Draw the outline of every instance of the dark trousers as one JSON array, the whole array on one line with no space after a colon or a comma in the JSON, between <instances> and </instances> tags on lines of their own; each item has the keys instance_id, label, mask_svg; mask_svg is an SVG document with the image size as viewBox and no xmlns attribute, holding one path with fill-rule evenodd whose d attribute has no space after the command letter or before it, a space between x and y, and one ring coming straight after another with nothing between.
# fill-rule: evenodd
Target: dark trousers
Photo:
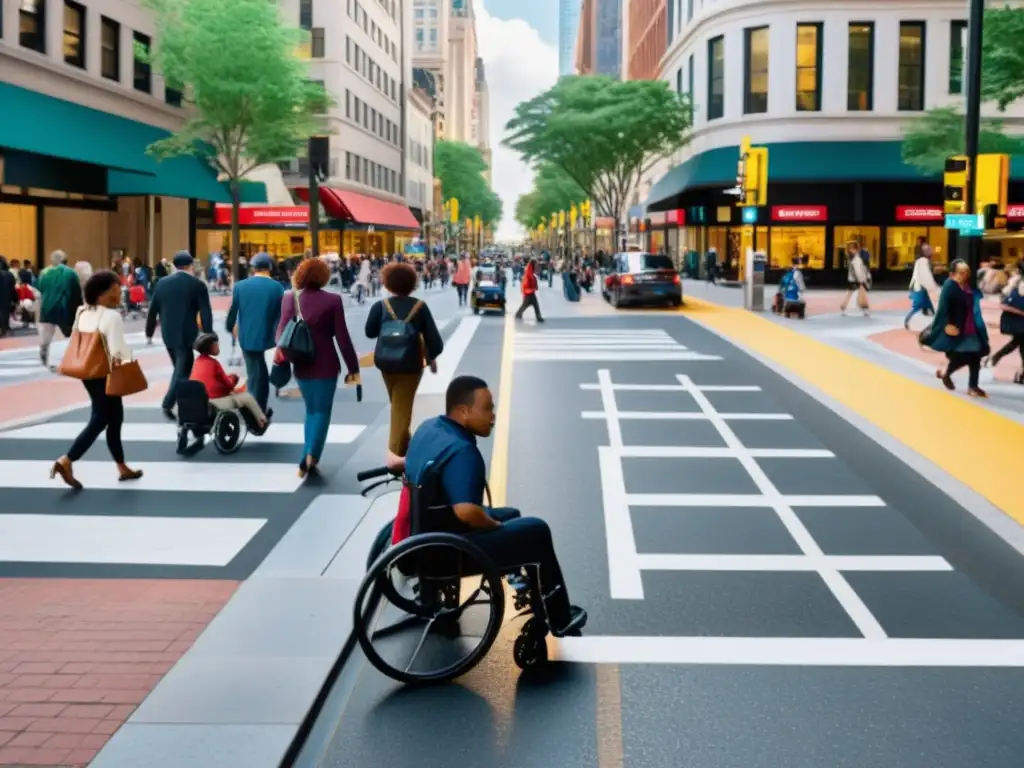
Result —
<instances>
[{"instance_id":1,"label":"dark trousers","mask_svg":"<svg viewBox=\"0 0 1024 768\"><path fill-rule=\"evenodd\" d=\"M968 367L969 377L969 389L977 389L979 386L979 379L981 363L981 352L951 352L947 354L948 364L946 372L946 376L951 376L954 372L964 367Z\"/></svg>"},{"instance_id":2,"label":"dark trousers","mask_svg":"<svg viewBox=\"0 0 1024 768\"><path fill-rule=\"evenodd\" d=\"M121 439L121 429L124 418L123 399L119 396L106 395L106 377L82 381L91 400L90 419L73 444L67 455L71 462L78 461L92 446L100 434L105 430L108 449L115 462L124 464L124 454Z\"/></svg>"},{"instance_id":3,"label":"dark trousers","mask_svg":"<svg viewBox=\"0 0 1024 768\"><path fill-rule=\"evenodd\" d=\"M243 350L242 353L247 375L246 389L255 398L261 409L266 413L270 386L268 369L264 351L249 351Z\"/></svg>"},{"instance_id":4,"label":"dark trousers","mask_svg":"<svg viewBox=\"0 0 1024 768\"><path fill-rule=\"evenodd\" d=\"M469 538L496 562L499 568L514 568L519 566L536 564L539 568L540 590L545 595L555 590L547 604L550 622L554 628L561 629L568 625L570 618L570 603L562 572L555 552L550 529L542 519L530 517L518 517L518 510L507 508L495 508L488 511L492 517L502 523L501 528L470 533Z\"/></svg>"},{"instance_id":5,"label":"dark trousers","mask_svg":"<svg viewBox=\"0 0 1024 768\"><path fill-rule=\"evenodd\" d=\"M515 316L517 319L521 319L525 311L528 307L532 307L535 313L537 320L543 320L536 293L531 293L529 294L524 294L522 302Z\"/></svg>"},{"instance_id":6,"label":"dark trousers","mask_svg":"<svg viewBox=\"0 0 1024 768\"><path fill-rule=\"evenodd\" d=\"M1022 361L1022 365L1024 365L1024 335L1015 335L1005 345L992 355L991 361L993 365L997 364L1002 358L1010 354L1015 350L1018 351Z\"/></svg>"},{"instance_id":7,"label":"dark trousers","mask_svg":"<svg viewBox=\"0 0 1024 768\"><path fill-rule=\"evenodd\" d=\"M458 300L460 306L464 305L466 302L468 294L468 284L455 284L457 292Z\"/></svg>"},{"instance_id":8,"label":"dark trousers","mask_svg":"<svg viewBox=\"0 0 1024 768\"><path fill-rule=\"evenodd\" d=\"M177 383L188 379L191 373L194 361L193 350L189 347L176 348L166 347L167 351L173 366L173 372L169 382L168 389L162 401L162 409L167 410L172 409L176 402L176 389Z\"/></svg>"}]
</instances>

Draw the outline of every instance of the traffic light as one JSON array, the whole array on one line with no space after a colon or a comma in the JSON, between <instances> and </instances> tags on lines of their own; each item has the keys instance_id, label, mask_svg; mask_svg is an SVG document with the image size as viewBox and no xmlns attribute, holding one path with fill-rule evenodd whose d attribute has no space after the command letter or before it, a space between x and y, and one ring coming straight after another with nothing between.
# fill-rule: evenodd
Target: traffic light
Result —
<instances>
[{"instance_id":1,"label":"traffic light","mask_svg":"<svg viewBox=\"0 0 1024 768\"><path fill-rule=\"evenodd\" d=\"M967 213L967 190L970 171L970 164L968 156L955 156L946 159L943 179L944 183L943 191L944 203L944 209L946 213Z\"/></svg>"},{"instance_id":2,"label":"traffic light","mask_svg":"<svg viewBox=\"0 0 1024 768\"><path fill-rule=\"evenodd\" d=\"M975 212L985 215L987 229L995 228L995 216L1006 216L1008 200L1008 189L1010 162L1008 154L984 154L977 156L975 190Z\"/></svg>"},{"instance_id":3,"label":"traffic light","mask_svg":"<svg viewBox=\"0 0 1024 768\"><path fill-rule=\"evenodd\" d=\"M767 204L768 169L768 147L752 147L749 152L745 165L744 194L746 206L763 206Z\"/></svg>"}]
</instances>

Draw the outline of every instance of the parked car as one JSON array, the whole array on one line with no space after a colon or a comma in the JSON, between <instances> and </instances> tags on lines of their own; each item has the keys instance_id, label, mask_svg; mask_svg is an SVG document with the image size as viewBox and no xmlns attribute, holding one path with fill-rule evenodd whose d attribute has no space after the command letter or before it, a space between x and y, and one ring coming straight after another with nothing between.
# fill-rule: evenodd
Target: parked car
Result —
<instances>
[{"instance_id":1,"label":"parked car","mask_svg":"<svg viewBox=\"0 0 1024 768\"><path fill-rule=\"evenodd\" d=\"M611 271L603 278L602 295L616 308L627 305L652 304L667 304L674 307L681 306L683 298L682 279L667 255L641 252L621 252L612 257Z\"/></svg>"},{"instance_id":2,"label":"parked car","mask_svg":"<svg viewBox=\"0 0 1024 768\"><path fill-rule=\"evenodd\" d=\"M482 311L495 311L505 314L506 310L506 302L504 286L498 274L497 269L494 264L484 264L477 267L473 274L474 279L470 296L470 305L474 314L478 314Z\"/></svg>"}]
</instances>

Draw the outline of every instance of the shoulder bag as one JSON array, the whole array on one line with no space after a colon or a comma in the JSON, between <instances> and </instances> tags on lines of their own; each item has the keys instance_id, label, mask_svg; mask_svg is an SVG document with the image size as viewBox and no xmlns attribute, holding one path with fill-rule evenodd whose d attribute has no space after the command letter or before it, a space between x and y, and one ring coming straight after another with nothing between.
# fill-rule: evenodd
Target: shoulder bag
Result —
<instances>
[{"instance_id":1,"label":"shoulder bag","mask_svg":"<svg viewBox=\"0 0 1024 768\"><path fill-rule=\"evenodd\" d=\"M295 307L295 314L288 322L282 332L278 345L286 359L292 363L311 363L316 355L311 331L302 314L300 302L301 292L293 290L292 294Z\"/></svg>"},{"instance_id":2,"label":"shoulder bag","mask_svg":"<svg viewBox=\"0 0 1024 768\"><path fill-rule=\"evenodd\" d=\"M92 380L106 377L110 372L110 361L102 335L99 331L83 332L79 330L79 320L83 312L92 310L83 309L76 315L68 345L57 371L62 375L80 380Z\"/></svg>"}]
</instances>

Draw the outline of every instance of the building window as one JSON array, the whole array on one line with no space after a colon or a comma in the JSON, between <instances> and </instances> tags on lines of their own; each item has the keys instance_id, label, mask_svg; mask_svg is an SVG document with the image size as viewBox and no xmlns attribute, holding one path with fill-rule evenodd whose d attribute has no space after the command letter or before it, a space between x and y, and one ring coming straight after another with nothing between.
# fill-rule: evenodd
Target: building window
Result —
<instances>
[{"instance_id":1,"label":"building window","mask_svg":"<svg viewBox=\"0 0 1024 768\"><path fill-rule=\"evenodd\" d=\"M85 8L72 0L65 0L63 18L63 50L65 63L80 68L85 68Z\"/></svg>"},{"instance_id":2,"label":"building window","mask_svg":"<svg viewBox=\"0 0 1024 768\"><path fill-rule=\"evenodd\" d=\"M45 38L46 24L45 0L24 0L20 3L19 12L19 43L22 47L42 53L46 52Z\"/></svg>"},{"instance_id":3,"label":"building window","mask_svg":"<svg viewBox=\"0 0 1024 768\"><path fill-rule=\"evenodd\" d=\"M708 41L708 101L707 114L708 120L720 118L724 115L724 39L721 35Z\"/></svg>"},{"instance_id":4,"label":"building window","mask_svg":"<svg viewBox=\"0 0 1024 768\"><path fill-rule=\"evenodd\" d=\"M176 89L169 87L165 87L165 101L168 105L176 107L181 107L182 101L182 92Z\"/></svg>"},{"instance_id":5,"label":"building window","mask_svg":"<svg viewBox=\"0 0 1024 768\"><path fill-rule=\"evenodd\" d=\"M681 95L682 92L682 69L680 66L676 73L676 92Z\"/></svg>"},{"instance_id":6,"label":"building window","mask_svg":"<svg viewBox=\"0 0 1024 768\"><path fill-rule=\"evenodd\" d=\"M873 91L874 27L873 23L853 22L848 27L848 111L871 111L873 107Z\"/></svg>"},{"instance_id":7,"label":"building window","mask_svg":"<svg viewBox=\"0 0 1024 768\"><path fill-rule=\"evenodd\" d=\"M692 126L694 117L695 67L695 59L692 53L688 60L688 89L690 121Z\"/></svg>"},{"instance_id":8,"label":"building window","mask_svg":"<svg viewBox=\"0 0 1024 768\"><path fill-rule=\"evenodd\" d=\"M313 0L300 0L299 5L299 27L308 31L312 29L313 21Z\"/></svg>"},{"instance_id":9,"label":"building window","mask_svg":"<svg viewBox=\"0 0 1024 768\"><path fill-rule=\"evenodd\" d=\"M324 58L325 54L325 45L324 28L315 28L311 30L312 40L311 54L312 58Z\"/></svg>"},{"instance_id":10,"label":"building window","mask_svg":"<svg viewBox=\"0 0 1024 768\"><path fill-rule=\"evenodd\" d=\"M351 118L352 104L352 95L350 91L346 88L345 97L345 101L346 105L345 109L346 113L346 118Z\"/></svg>"},{"instance_id":11,"label":"building window","mask_svg":"<svg viewBox=\"0 0 1024 768\"><path fill-rule=\"evenodd\" d=\"M821 107L822 37L822 23L817 23L797 24L796 73L796 110L801 111L820 111Z\"/></svg>"},{"instance_id":12,"label":"building window","mask_svg":"<svg viewBox=\"0 0 1024 768\"><path fill-rule=\"evenodd\" d=\"M151 67L149 63L141 58L137 50L134 54L134 73L133 77L135 90L143 91L150 94L152 87ZM135 45L135 49L141 49L144 53L148 55L151 43L150 37L136 31L133 35Z\"/></svg>"},{"instance_id":13,"label":"building window","mask_svg":"<svg viewBox=\"0 0 1024 768\"><path fill-rule=\"evenodd\" d=\"M104 78L116 81L120 81L120 23L105 17L101 17L101 73Z\"/></svg>"},{"instance_id":14,"label":"building window","mask_svg":"<svg viewBox=\"0 0 1024 768\"><path fill-rule=\"evenodd\" d=\"M963 80L966 44L967 21L951 21L950 35L949 84L948 90L950 94L963 94Z\"/></svg>"},{"instance_id":15,"label":"building window","mask_svg":"<svg viewBox=\"0 0 1024 768\"><path fill-rule=\"evenodd\" d=\"M900 22L899 60L898 109L902 111L922 111L924 107L924 84L925 70L924 66L925 22Z\"/></svg>"},{"instance_id":16,"label":"building window","mask_svg":"<svg viewBox=\"0 0 1024 768\"><path fill-rule=\"evenodd\" d=\"M745 74L744 97L744 114L759 114L768 112L769 27L745 29Z\"/></svg>"}]
</instances>

